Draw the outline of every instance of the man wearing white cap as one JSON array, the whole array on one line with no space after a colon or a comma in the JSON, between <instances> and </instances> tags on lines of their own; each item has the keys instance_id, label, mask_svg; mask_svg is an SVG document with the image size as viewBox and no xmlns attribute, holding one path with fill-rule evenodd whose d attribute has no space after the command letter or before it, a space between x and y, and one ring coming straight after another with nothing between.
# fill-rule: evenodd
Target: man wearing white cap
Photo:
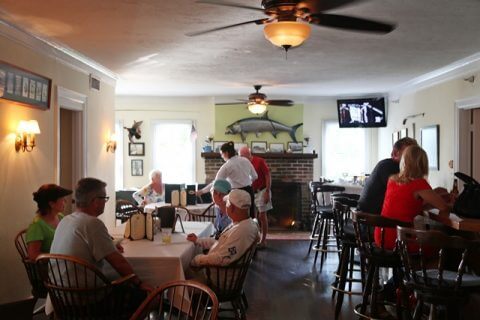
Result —
<instances>
[{"instance_id":1,"label":"man wearing white cap","mask_svg":"<svg viewBox=\"0 0 480 320\"><path fill-rule=\"evenodd\" d=\"M193 266L212 265L218 265L222 266L227 265L241 257L252 244L258 241L259 235L257 224L250 218L249 213L251 202L250 194L244 190L238 189L233 189L224 199L226 202L226 211L232 222L221 234L217 242L214 238L200 238L199 240L195 234L189 234L186 239L205 249L209 249L208 253L195 256L191 263Z\"/></svg>"}]
</instances>

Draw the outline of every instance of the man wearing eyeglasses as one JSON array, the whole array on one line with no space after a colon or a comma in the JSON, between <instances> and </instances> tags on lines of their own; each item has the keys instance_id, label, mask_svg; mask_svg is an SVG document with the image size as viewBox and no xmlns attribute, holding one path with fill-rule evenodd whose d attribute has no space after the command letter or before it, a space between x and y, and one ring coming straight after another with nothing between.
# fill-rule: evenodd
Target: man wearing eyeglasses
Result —
<instances>
[{"instance_id":1,"label":"man wearing eyeglasses","mask_svg":"<svg viewBox=\"0 0 480 320\"><path fill-rule=\"evenodd\" d=\"M135 273L128 262L119 251L121 248L116 248L104 224L98 217L104 212L105 205L109 198L106 194L106 183L100 180L93 178L85 178L78 181L75 191L75 195L76 211L65 217L57 227L51 249L51 253L68 255L83 259L102 270L105 259L121 276ZM132 283L143 291L150 291L152 287L142 282L137 276L132 279ZM66 270L61 270L62 275L67 274Z\"/></svg>"}]
</instances>

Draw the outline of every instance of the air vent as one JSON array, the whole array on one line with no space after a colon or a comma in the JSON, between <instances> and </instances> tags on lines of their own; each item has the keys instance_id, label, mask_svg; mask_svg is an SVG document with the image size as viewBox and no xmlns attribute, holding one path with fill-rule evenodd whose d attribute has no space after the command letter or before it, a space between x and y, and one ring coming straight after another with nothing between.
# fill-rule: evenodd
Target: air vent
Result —
<instances>
[{"instance_id":1,"label":"air vent","mask_svg":"<svg viewBox=\"0 0 480 320\"><path fill-rule=\"evenodd\" d=\"M100 80L91 75L90 76L90 88L93 89L100 90Z\"/></svg>"}]
</instances>

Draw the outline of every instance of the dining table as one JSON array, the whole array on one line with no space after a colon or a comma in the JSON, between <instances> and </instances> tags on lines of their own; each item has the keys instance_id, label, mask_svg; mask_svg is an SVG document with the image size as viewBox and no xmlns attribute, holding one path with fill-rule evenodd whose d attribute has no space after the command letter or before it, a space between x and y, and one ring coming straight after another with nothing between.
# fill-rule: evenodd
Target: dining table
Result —
<instances>
[{"instance_id":1,"label":"dining table","mask_svg":"<svg viewBox=\"0 0 480 320\"><path fill-rule=\"evenodd\" d=\"M174 232L171 236L171 243L166 244L162 240L162 236L161 232L155 233L153 241L147 239L135 240L123 239L120 243L124 250L123 255L132 267L135 273L141 280L154 287L157 287L169 281L185 279L185 272L189 267L191 261L196 254L200 253L196 247L192 242L185 240L189 233L195 233L199 238L208 237L213 234L214 228L212 222L183 221L185 232ZM115 228L111 233L114 239L121 239L123 236L122 226ZM182 230L178 221L175 230ZM103 270L107 275L111 270L107 270ZM107 268L110 268L107 263Z\"/></svg>"},{"instance_id":2,"label":"dining table","mask_svg":"<svg viewBox=\"0 0 480 320\"><path fill-rule=\"evenodd\" d=\"M427 211L428 216L432 219L456 230L461 231L480 233L480 219L465 218L458 215L454 213L450 213L448 217L439 215L439 209L432 209Z\"/></svg>"}]
</instances>

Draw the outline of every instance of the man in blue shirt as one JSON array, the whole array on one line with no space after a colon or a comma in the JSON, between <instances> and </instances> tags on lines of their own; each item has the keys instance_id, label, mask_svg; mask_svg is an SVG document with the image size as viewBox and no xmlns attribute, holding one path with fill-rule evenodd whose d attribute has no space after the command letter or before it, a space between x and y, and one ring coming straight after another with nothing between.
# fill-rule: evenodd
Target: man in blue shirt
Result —
<instances>
[{"instance_id":1,"label":"man in blue shirt","mask_svg":"<svg viewBox=\"0 0 480 320\"><path fill-rule=\"evenodd\" d=\"M216 239L220 234L232 221L226 213L226 204L223 198L231 191L231 187L230 183L226 180L218 179L214 181L211 191L213 200L215 204L215 208L214 208L216 216L215 220L214 225L216 229Z\"/></svg>"}]
</instances>

